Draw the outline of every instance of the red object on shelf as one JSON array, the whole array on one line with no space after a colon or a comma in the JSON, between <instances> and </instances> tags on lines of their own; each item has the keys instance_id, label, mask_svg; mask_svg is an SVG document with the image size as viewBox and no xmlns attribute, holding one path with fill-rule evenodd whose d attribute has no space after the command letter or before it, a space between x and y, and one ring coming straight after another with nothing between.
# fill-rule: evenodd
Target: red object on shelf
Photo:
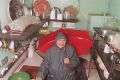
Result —
<instances>
[{"instance_id":1,"label":"red object on shelf","mask_svg":"<svg viewBox=\"0 0 120 80\"><path fill-rule=\"evenodd\" d=\"M67 35L68 39L68 43L72 45L76 49L78 57L79 56L80 56L88 53L92 45L93 41L91 37L90 37L88 32L84 30L80 30L66 29L61 29L63 28L60 29L55 31L47 35L43 36L39 38L38 49L40 51L44 53L45 53L48 48L52 45L55 44L55 40L54 42L55 37L58 32L62 32Z\"/></svg>"},{"instance_id":2,"label":"red object on shelf","mask_svg":"<svg viewBox=\"0 0 120 80\"><path fill-rule=\"evenodd\" d=\"M46 0L36 0L33 6L33 9L36 15L39 16L44 14L42 13L48 14L50 12L51 8L49 2Z\"/></svg>"}]
</instances>

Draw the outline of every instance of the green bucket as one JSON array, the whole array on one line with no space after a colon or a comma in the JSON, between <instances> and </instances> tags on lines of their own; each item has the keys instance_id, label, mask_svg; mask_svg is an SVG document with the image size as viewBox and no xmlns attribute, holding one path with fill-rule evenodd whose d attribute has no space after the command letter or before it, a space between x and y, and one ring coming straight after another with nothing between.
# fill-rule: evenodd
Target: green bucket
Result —
<instances>
[{"instance_id":1,"label":"green bucket","mask_svg":"<svg viewBox=\"0 0 120 80\"><path fill-rule=\"evenodd\" d=\"M24 72L18 72L14 73L10 76L8 80L30 80L30 75L28 73Z\"/></svg>"}]
</instances>

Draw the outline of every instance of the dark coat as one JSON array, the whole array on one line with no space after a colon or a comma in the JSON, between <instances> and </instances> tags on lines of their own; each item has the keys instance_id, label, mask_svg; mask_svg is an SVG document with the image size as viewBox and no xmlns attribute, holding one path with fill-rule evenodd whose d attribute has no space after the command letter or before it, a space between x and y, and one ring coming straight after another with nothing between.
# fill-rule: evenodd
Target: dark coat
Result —
<instances>
[{"instance_id":1,"label":"dark coat","mask_svg":"<svg viewBox=\"0 0 120 80\"><path fill-rule=\"evenodd\" d=\"M52 47L48 49L47 53L45 55L43 63L42 63L39 71L38 72L38 76L39 76L44 80L45 80L46 77L46 80L75 80L75 69L79 64L79 60L77 56L76 55L74 48L70 45L66 45L66 47L62 49L58 48L57 45L56 45L52 46ZM70 60L70 64L64 64L64 58L69 58Z\"/></svg>"}]
</instances>

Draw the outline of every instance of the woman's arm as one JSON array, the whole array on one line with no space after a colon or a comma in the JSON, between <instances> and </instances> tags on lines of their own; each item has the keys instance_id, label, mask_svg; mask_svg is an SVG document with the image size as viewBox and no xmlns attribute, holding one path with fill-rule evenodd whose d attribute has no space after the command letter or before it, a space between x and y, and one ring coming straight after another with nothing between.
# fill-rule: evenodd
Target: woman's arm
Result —
<instances>
[{"instance_id":1,"label":"woman's arm","mask_svg":"<svg viewBox=\"0 0 120 80\"><path fill-rule=\"evenodd\" d=\"M49 69L49 67L50 63L49 65L50 57L50 56L48 52L44 54L46 55L45 56L39 70L37 74L38 80L41 79L39 80L43 79L44 80L47 75L48 75Z\"/></svg>"},{"instance_id":2,"label":"woman's arm","mask_svg":"<svg viewBox=\"0 0 120 80\"><path fill-rule=\"evenodd\" d=\"M74 48L75 47L69 46L68 45L68 49L66 46L66 51L69 58L70 67L73 69L74 68L75 68L80 65L79 57L78 57Z\"/></svg>"},{"instance_id":3,"label":"woman's arm","mask_svg":"<svg viewBox=\"0 0 120 80\"><path fill-rule=\"evenodd\" d=\"M80 65L80 62L78 57L75 52L75 50L70 58L70 62L71 68L75 68Z\"/></svg>"}]
</instances>

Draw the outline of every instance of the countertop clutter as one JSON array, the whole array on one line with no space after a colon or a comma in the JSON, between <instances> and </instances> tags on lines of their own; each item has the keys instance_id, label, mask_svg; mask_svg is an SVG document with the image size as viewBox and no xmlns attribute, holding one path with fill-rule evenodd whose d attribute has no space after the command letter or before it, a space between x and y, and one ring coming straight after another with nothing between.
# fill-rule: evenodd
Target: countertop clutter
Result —
<instances>
[{"instance_id":1,"label":"countertop clutter","mask_svg":"<svg viewBox=\"0 0 120 80\"><path fill-rule=\"evenodd\" d=\"M4 38L8 39L17 40L21 41L26 40L34 36L38 30L42 27L44 23L39 23L41 24L32 24L28 26L30 27L28 27L19 35L11 35L14 34L10 32L12 31L8 31L7 33L2 33L0 30L0 38Z\"/></svg>"},{"instance_id":2,"label":"countertop clutter","mask_svg":"<svg viewBox=\"0 0 120 80\"><path fill-rule=\"evenodd\" d=\"M95 26L94 30L95 34L94 32L94 44L91 51L91 55L94 62L97 70L101 79L102 80L120 80L120 77L118 75L120 74L119 70L120 68L118 68L120 64L120 53L118 48L113 45L113 42L115 38L113 36L117 34L115 33L119 34L119 33L112 30L105 29L101 28L96 28Z\"/></svg>"},{"instance_id":3,"label":"countertop clutter","mask_svg":"<svg viewBox=\"0 0 120 80\"><path fill-rule=\"evenodd\" d=\"M34 38L34 37L38 36L36 34L38 30L39 30L44 23L39 23L41 24L34 24L28 25L30 26L26 28L21 34L17 35L11 35L11 32L9 31L5 33L2 33L2 31L0 31L0 38L1 44L0 51L2 56L0 56L1 57L3 58L0 58L0 80L7 80L11 74L15 72L20 65L24 62L25 59L26 61L28 54L28 50L27 50L29 46L29 44L33 44L31 42ZM14 34L13 32L12 34ZM12 47L11 45L12 43Z\"/></svg>"},{"instance_id":4,"label":"countertop clutter","mask_svg":"<svg viewBox=\"0 0 120 80\"><path fill-rule=\"evenodd\" d=\"M10 61L13 61L11 60L9 61L10 63L8 63L5 65L6 66L1 69L3 74L4 73L3 75L2 74L0 80L7 80L12 73L15 72L16 70L20 65L26 59L27 56L27 52L24 52L25 53L20 56L15 62L10 62ZM4 71L4 72L3 71Z\"/></svg>"},{"instance_id":5,"label":"countertop clutter","mask_svg":"<svg viewBox=\"0 0 120 80\"><path fill-rule=\"evenodd\" d=\"M43 58L42 58L37 53L34 53L32 57L28 57L28 52L26 50L16 62L15 64L13 64L13 65L8 71L2 78L0 78L0 80L7 80L12 74L20 71L24 71L27 72L28 71L28 72L31 72L31 69L33 69L33 72L36 73L36 69L38 69L39 66L39 67L43 60ZM34 76L35 74L32 74L32 76L31 77L34 78L35 76ZM27 67L27 68L26 68ZM35 67L35 68L34 67ZM34 69L33 68L34 68ZM28 70L29 70L29 71Z\"/></svg>"}]
</instances>

